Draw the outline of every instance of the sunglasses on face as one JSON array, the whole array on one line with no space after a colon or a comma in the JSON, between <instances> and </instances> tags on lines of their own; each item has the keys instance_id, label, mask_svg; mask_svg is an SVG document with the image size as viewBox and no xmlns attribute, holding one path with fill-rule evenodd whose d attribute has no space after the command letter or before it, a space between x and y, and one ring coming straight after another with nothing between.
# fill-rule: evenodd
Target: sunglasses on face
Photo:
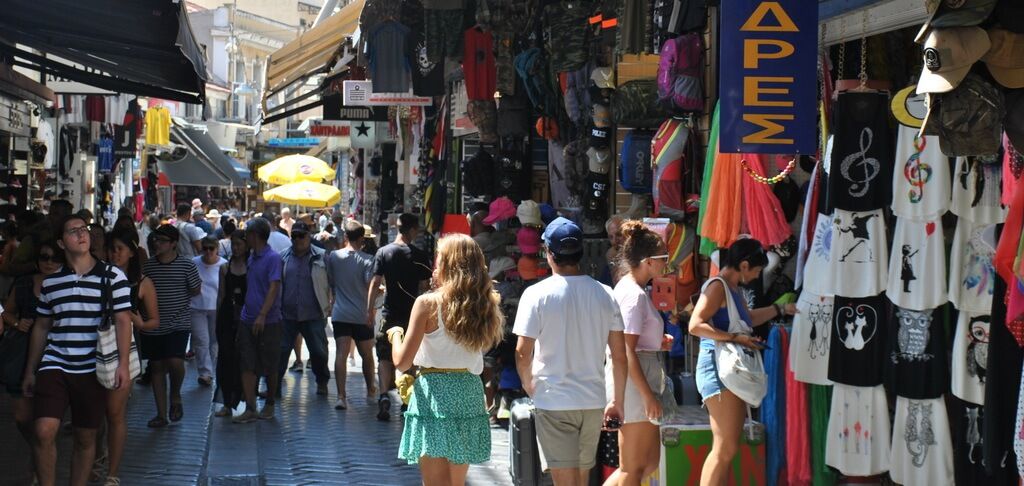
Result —
<instances>
[{"instance_id":1,"label":"sunglasses on face","mask_svg":"<svg viewBox=\"0 0 1024 486\"><path fill-rule=\"evenodd\" d=\"M58 256L51 254L40 254L36 260L41 263L49 262L56 263L60 263L60 260Z\"/></svg>"}]
</instances>

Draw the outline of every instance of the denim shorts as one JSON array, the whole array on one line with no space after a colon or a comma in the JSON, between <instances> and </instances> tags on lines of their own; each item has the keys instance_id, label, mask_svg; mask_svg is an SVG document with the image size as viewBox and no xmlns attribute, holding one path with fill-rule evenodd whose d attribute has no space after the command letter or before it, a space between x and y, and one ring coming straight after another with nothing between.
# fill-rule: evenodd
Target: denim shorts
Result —
<instances>
[{"instance_id":1,"label":"denim shorts","mask_svg":"<svg viewBox=\"0 0 1024 486\"><path fill-rule=\"evenodd\" d=\"M707 401L710 398L721 393L725 388L722 384L718 374L713 349L708 349L702 347L699 352L696 367L695 379L697 388L702 398L702 403Z\"/></svg>"}]
</instances>

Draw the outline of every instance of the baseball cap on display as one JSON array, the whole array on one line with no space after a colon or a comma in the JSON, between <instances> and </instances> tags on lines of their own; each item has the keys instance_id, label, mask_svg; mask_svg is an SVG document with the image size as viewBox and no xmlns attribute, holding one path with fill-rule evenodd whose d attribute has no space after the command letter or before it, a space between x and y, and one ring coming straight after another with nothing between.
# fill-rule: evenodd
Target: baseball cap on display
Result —
<instances>
[{"instance_id":1,"label":"baseball cap on display","mask_svg":"<svg viewBox=\"0 0 1024 486\"><path fill-rule=\"evenodd\" d=\"M922 43L931 31L942 28L976 26L988 19L997 5L997 0L940 0L937 7L931 14L915 38L915 42Z\"/></svg>"},{"instance_id":2,"label":"baseball cap on display","mask_svg":"<svg viewBox=\"0 0 1024 486\"><path fill-rule=\"evenodd\" d=\"M952 27L930 30L924 44L924 66L917 87L917 93L946 93L957 87L971 69L972 65L983 57L991 46L987 32L978 27Z\"/></svg>"},{"instance_id":3,"label":"baseball cap on display","mask_svg":"<svg viewBox=\"0 0 1024 486\"><path fill-rule=\"evenodd\" d=\"M517 270L522 280L536 280L540 273L538 257L525 255L519 258L517 265Z\"/></svg>"},{"instance_id":4,"label":"baseball cap on display","mask_svg":"<svg viewBox=\"0 0 1024 486\"><path fill-rule=\"evenodd\" d=\"M531 200L525 200L520 203L516 215L522 225L543 226L540 209L537 203Z\"/></svg>"},{"instance_id":5,"label":"baseball cap on display","mask_svg":"<svg viewBox=\"0 0 1024 486\"><path fill-rule=\"evenodd\" d=\"M522 254L537 254L541 248L541 238L539 230L535 228L523 227L518 230L517 235L517 245Z\"/></svg>"},{"instance_id":6,"label":"baseball cap on display","mask_svg":"<svg viewBox=\"0 0 1024 486\"><path fill-rule=\"evenodd\" d=\"M603 128L607 128L611 126L611 117L610 108L606 105L599 103L595 103L593 106L593 119L595 127Z\"/></svg>"},{"instance_id":7,"label":"baseball cap on display","mask_svg":"<svg viewBox=\"0 0 1024 486\"><path fill-rule=\"evenodd\" d=\"M614 76L613 70L609 67L601 67L595 69L592 73L591 79L598 88L605 89L615 89Z\"/></svg>"},{"instance_id":8,"label":"baseball cap on display","mask_svg":"<svg viewBox=\"0 0 1024 486\"><path fill-rule=\"evenodd\" d=\"M987 30L992 46L982 59L995 80L1004 87L1013 89L1024 88L1024 35L997 28Z\"/></svg>"},{"instance_id":9,"label":"baseball cap on display","mask_svg":"<svg viewBox=\"0 0 1024 486\"><path fill-rule=\"evenodd\" d=\"M548 225L543 234L543 239L549 250L553 253L559 255L571 255L576 254L582 251L583 234L581 229L574 223L570 220L563 217L559 217L554 220Z\"/></svg>"},{"instance_id":10,"label":"baseball cap on display","mask_svg":"<svg viewBox=\"0 0 1024 486\"><path fill-rule=\"evenodd\" d=\"M611 169L612 158L610 150L607 148L599 148L591 147L587 150L588 162L588 167L589 171L599 174L608 174Z\"/></svg>"},{"instance_id":11,"label":"baseball cap on display","mask_svg":"<svg viewBox=\"0 0 1024 486\"><path fill-rule=\"evenodd\" d=\"M545 203L541 203L539 206L542 221L546 224L548 224L559 216L557 210L549 204Z\"/></svg>"},{"instance_id":12,"label":"baseball cap on display","mask_svg":"<svg viewBox=\"0 0 1024 486\"><path fill-rule=\"evenodd\" d=\"M512 258L505 256L497 257L491 260L488 266L488 273L491 279L495 279L503 273L516 267L516 263Z\"/></svg>"},{"instance_id":13,"label":"baseball cap on display","mask_svg":"<svg viewBox=\"0 0 1024 486\"><path fill-rule=\"evenodd\" d=\"M516 207L512 201L509 198L502 196L491 202L489 208L488 215L482 222L487 225L492 225L498 222L507 220L516 215Z\"/></svg>"}]
</instances>

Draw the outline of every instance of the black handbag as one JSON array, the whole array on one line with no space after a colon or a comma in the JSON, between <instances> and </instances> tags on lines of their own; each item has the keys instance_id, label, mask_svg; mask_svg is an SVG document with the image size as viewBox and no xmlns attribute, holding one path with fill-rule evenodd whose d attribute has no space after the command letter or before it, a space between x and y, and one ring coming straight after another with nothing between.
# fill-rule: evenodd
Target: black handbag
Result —
<instances>
[{"instance_id":1,"label":"black handbag","mask_svg":"<svg viewBox=\"0 0 1024 486\"><path fill-rule=\"evenodd\" d=\"M24 375L30 336L28 333L23 332L13 329L11 329L5 332L0 342L0 382L10 388L20 387Z\"/></svg>"}]
</instances>

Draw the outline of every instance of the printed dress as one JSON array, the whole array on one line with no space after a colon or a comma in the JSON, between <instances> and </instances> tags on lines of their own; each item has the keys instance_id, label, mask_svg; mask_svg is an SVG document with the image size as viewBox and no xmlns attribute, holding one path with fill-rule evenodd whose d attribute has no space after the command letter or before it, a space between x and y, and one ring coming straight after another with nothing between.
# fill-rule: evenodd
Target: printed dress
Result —
<instances>
[{"instance_id":1,"label":"printed dress","mask_svg":"<svg viewBox=\"0 0 1024 486\"><path fill-rule=\"evenodd\" d=\"M831 382L828 378L828 366L832 332L833 298L820 296L805 290L801 295L797 303L798 312L794 317L789 357L790 368L794 371L796 380L806 383L830 386Z\"/></svg>"},{"instance_id":2,"label":"printed dress","mask_svg":"<svg viewBox=\"0 0 1024 486\"><path fill-rule=\"evenodd\" d=\"M944 398L921 400L898 397L896 403L896 410L893 428L892 451L892 461L890 467L890 475L895 483L907 485L941 485L950 484L954 476L953 451L949 422Z\"/></svg>"}]
</instances>

